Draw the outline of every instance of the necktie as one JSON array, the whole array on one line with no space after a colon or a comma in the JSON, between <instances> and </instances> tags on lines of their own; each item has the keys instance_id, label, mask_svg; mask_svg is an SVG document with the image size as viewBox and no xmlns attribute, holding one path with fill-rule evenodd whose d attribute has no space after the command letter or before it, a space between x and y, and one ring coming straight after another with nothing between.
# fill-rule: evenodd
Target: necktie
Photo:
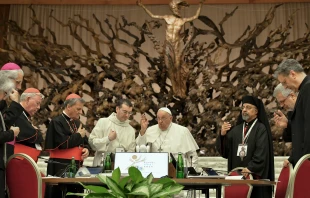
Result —
<instances>
[{"instance_id":1,"label":"necktie","mask_svg":"<svg viewBox=\"0 0 310 198\"><path fill-rule=\"evenodd\" d=\"M245 123L244 132L244 136L245 138L248 128L248 123Z\"/></svg>"}]
</instances>

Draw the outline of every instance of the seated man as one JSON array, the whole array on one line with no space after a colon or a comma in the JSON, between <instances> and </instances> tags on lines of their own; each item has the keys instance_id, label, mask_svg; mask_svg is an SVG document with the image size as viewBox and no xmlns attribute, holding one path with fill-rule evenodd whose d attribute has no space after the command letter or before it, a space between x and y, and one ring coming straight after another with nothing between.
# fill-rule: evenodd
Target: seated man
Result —
<instances>
[{"instance_id":1,"label":"seated man","mask_svg":"<svg viewBox=\"0 0 310 198\"><path fill-rule=\"evenodd\" d=\"M138 136L136 140L137 145L151 144L151 148L150 152L171 152L176 160L180 151L185 157L187 164L184 166L192 167L196 168L198 164L198 156L196 152L199 148L188 128L182 126L172 122L173 117L171 112L168 108L164 107L158 110L157 114L157 118L158 124L148 128L148 121L145 115L142 115L141 120L141 129Z\"/></svg>"},{"instance_id":2,"label":"seated man","mask_svg":"<svg viewBox=\"0 0 310 198\"><path fill-rule=\"evenodd\" d=\"M265 111L263 103L260 99L250 96L246 96L242 98L242 110L236 126L231 129L231 123L226 122L222 125L221 130L217 138L216 146L218 151L223 157L228 159L228 172L237 167L243 167L242 174L246 177L251 173L254 179L269 179L270 181L274 181L274 158L272 136L270 126ZM272 198L272 186L263 187L254 185L251 197L257 197Z\"/></svg>"},{"instance_id":3,"label":"seated man","mask_svg":"<svg viewBox=\"0 0 310 198\"><path fill-rule=\"evenodd\" d=\"M99 119L96 125L91 133L89 137L89 142L93 149L96 151L93 163L93 166L99 166L102 160L102 155L108 152L115 153L118 149L123 150L127 152L135 152L135 131L133 127L129 123L129 118L132 112L132 103L127 99L122 99L117 102L116 109L116 113L113 112L108 118L103 118Z\"/></svg>"},{"instance_id":4,"label":"seated man","mask_svg":"<svg viewBox=\"0 0 310 198\"><path fill-rule=\"evenodd\" d=\"M15 103L11 103L11 106L5 111L5 115L14 114L14 106L16 106L16 109L20 108L19 105L24 109L17 119L14 124L20 128L20 133L16 138L16 142L14 150L14 153L21 152L26 153L36 161L39 154L42 149L41 143L44 141L42 133L37 127L32 124L31 118L40 108L41 101L44 97L38 89L32 88L28 88L21 94L20 99L20 104Z\"/></svg>"}]
</instances>

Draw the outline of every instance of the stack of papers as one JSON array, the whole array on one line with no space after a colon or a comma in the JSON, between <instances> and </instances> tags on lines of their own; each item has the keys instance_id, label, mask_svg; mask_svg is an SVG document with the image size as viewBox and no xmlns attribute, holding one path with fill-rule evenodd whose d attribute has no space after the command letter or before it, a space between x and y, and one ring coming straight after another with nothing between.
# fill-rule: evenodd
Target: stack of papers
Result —
<instances>
[{"instance_id":1,"label":"stack of papers","mask_svg":"<svg viewBox=\"0 0 310 198\"><path fill-rule=\"evenodd\" d=\"M236 176L226 176L225 179L230 180L243 180L243 175L240 175Z\"/></svg>"}]
</instances>

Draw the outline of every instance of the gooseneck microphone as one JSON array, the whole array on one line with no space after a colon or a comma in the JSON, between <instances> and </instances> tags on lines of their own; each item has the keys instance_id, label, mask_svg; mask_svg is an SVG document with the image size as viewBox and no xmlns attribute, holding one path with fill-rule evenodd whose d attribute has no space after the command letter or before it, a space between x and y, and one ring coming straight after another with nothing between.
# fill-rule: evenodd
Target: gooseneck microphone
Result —
<instances>
[{"instance_id":1,"label":"gooseneck microphone","mask_svg":"<svg viewBox=\"0 0 310 198\"><path fill-rule=\"evenodd\" d=\"M190 161L191 165L190 163L191 167L193 167L192 164L192 162L193 156L190 156Z\"/></svg>"}]
</instances>

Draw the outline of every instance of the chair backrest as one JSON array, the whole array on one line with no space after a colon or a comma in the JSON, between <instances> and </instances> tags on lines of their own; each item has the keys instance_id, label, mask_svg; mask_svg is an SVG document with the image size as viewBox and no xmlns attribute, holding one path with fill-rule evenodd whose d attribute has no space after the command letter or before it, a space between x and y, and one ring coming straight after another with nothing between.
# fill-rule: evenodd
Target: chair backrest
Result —
<instances>
[{"instance_id":1,"label":"chair backrest","mask_svg":"<svg viewBox=\"0 0 310 198\"><path fill-rule=\"evenodd\" d=\"M279 175L277 184L276 185L275 196L273 197L278 198L287 198L289 195L289 190L290 182L292 181L293 173L294 173L293 169L292 164L290 164L286 167L283 167Z\"/></svg>"},{"instance_id":2,"label":"chair backrest","mask_svg":"<svg viewBox=\"0 0 310 198\"><path fill-rule=\"evenodd\" d=\"M6 167L6 182L9 195L10 198L40 198L44 197L45 185L42 181L41 173L37 165L32 158L25 154L20 153L12 155L8 160Z\"/></svg>"},{"instance_id":3,"label":"chair backrest","mask_svg":"<svg viewBox=\"0 0 310 198\"><path fill-rule=\"evenodd\" d=\"M290 197L298 198L301 197L305 197L305 195L310 194L310 189L309 185L310 179L310 154L306 154L298 161L294 168L294 173L292 179L292 181L290 187Z\"/></svg>"},{"instance_id":4,"label":"chair backrest","mask_svg":"<svg viewBox=\"0 0 310 198\"><path fill-rule=\"evenodd\" d=\"M240 184L242 185L237 184L239 185L223 186L224 190L223 189L224 194L223 198L248 198L251 196L252 188L254 188L250 185L246 184ZM240 171L244 168L240 167L238 167L231 170L231 172L227 175L231 176L235 176L240 175ZM246 178L251 180L253 179L252 175L248 174L250 175Z\"/></svg>"}]
</instances>

